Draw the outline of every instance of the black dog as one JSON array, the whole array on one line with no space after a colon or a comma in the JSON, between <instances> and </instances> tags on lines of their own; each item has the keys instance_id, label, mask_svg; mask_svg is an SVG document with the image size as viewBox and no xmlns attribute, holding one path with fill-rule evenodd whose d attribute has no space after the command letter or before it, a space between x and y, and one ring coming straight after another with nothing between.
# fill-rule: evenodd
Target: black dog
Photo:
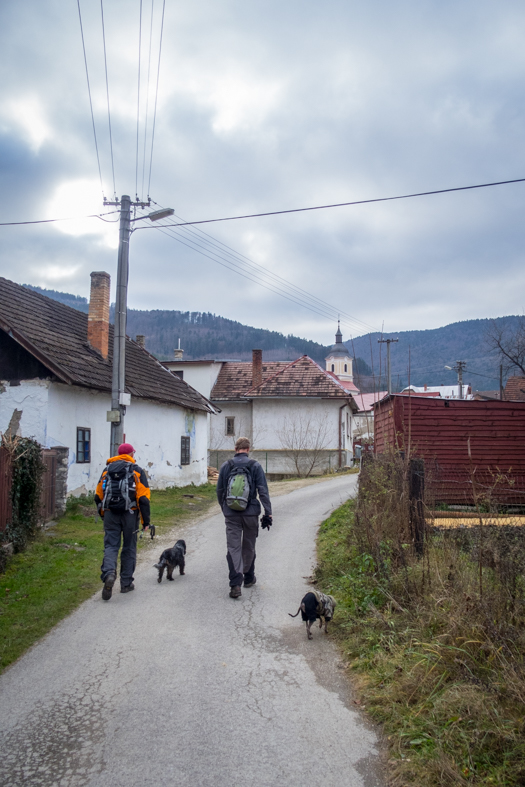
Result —
<instances>
[{"instance_id":1,"label":"black dog","mask_svg":"<svg viewBox=\"0 0 525 787\"><path fill-rule=\"evenodd\" d=\"M312 639L311 626L318 619L320 620L319 627L322 628L324 619L324 629L327 634L327 623L332 620L336 604L335 599L330 595L326 595L316 590L306 593L302 600L299 609L295 615L288 613L291 617L295 618L301 612L303 622L305 620L308 639Z\"/></svg>"},{"instance_id":2,"label":"black dog","mask_svg":"<svg viewBox=\"0 0 525 787\"><path fill-rule=\"evenodd\" d=\"M184 575L185 571L185 564L186 544L184 540L178 540L172 548L164 550L158 563L154 567L158 569L158 582L161 583L163 577L164 569L167 568L167 579L173 582L173 571L178 565L180 575Z\"/></svg>"}]
</instances>

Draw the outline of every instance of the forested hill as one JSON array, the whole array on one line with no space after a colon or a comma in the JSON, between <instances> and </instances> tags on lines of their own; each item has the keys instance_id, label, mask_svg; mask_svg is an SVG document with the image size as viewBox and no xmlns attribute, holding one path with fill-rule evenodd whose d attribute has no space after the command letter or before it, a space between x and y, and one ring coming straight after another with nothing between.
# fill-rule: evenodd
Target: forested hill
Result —
<instances>
[{"instance_id":1,"label":"forested hill","mask_svg":"<svg viewBox=\"0 0 525 787\"><path fill-rule=\"evenodd\" d=\"M391 344L391 368L393 389L399 390L408 384L409 362L411 383L415 385L433 385L457 383L457 373L445 370L445 366L453 366L457 360L467 361L464 383L469 383L476 390L499 390L499 358L487 345L487 332L493 322L499 325L505 324L511 332L521 318L514 316L491 319L470 320L454 323L437 329L386 333L383 338L398 338L399 342ZM386 345L377 343L381 335L376 333L356 338L346 344L351 352L363 358L378 377L380 369L383 377L386 373Z\"/></svg>"},{"instance_id":2,"label":"forested hill","mask_svg":"<svg viewBox=\"0 0 525 787\"><path fill-rule=\"evenodd\" d=\"M146 337L146 349L161 359L172 359L179 340L185 359L210 358L246 360L251 359L251 349L262 349L266 360L294 360L305 353L324 366L324 359L328 348L318 343L293 336L285 336L278 332L255 328L209 313L160 310L143 311L128 309L127 333L132 339L141 334ZM30 286L33 290L84 312L88 311L87 298ZM110 316L113 321L113 305Z\"/></svg>"},{"instance_id":3,"label":"forested hill","mask_svg":"<svg viewBox=\"0 0 525 787\"><path fill-rule=\"evenodd\" d=\"M252 348L262 348L266 360L293 360L303 354L307 354L323 366L328 348L318 343L268 330L254 328L210 313L158 310L148 311L128 310L127 334L133 338L138 334L145 335L147 349L161 359L171 359L180 337L185 359L208 358L250 359ZM493 390L499 387L499 359L487 349L486 334L492 321L485 319L459 322L431 330L406 331L384 335L400 341L391 345L392 381L394 390L399 390L408 384L409 352L411 382L416 385L452 384L457 381L457 374L444 369L446 365L453 366L458 359L467 362L464 380L478 390ZM379 334L369 334L346 342L351 356L359 359L356 371L364 373L355 381L362 390L386 387L386 345L378 345ZM85 312L89 309L87 300L79 296L32 287L37 292ZM518 323L519 317L503 317L494 321L499 324L505 323L510 329Z\"/></svg>"}]
</instances>

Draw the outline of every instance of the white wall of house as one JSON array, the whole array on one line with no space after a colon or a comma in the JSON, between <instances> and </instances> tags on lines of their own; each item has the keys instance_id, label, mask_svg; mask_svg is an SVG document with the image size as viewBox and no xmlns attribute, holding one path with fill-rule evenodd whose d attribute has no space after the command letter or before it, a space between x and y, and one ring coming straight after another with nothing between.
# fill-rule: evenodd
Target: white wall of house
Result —
<instances>
[{"instance_id":1,"label":"white wall of house","mask_svg":"<svg viewBox=\"0 0 525 787\"><path fill-rule=\"evenodd\" d=\"M296 444L302 440L304 449L322 448L324 458L319 461L318 471L337 468L339 460L339 428L342 436L342 465L350 464L352 457L352 439L353 419L351 409L347 406L340 410L342 401L294 397L273 399L260 397L248 402L216 402L222 411L219 415L211 416L211 435L209 455L211 465L220 465L226 457L225 452L232 452L235 440L240 436L246 436L252 441L252 455L256 456L271 473L282 474L293 472L288 455L294 432L303 436L296 439ZM234 417L234 437L225 436L227 417Z\"/></svg>"},{"instance_id":2,"label":"white wall of house","mask_svg":"<svg viewBox=\"0 0 525 787\"><path fill-rule=\"evenodd\" d=\"M110 408L110 395L94 390L41 380L31 380L14 387L4 383L0 388L0 433L8 428L14 409L22 411L18 433L26 437L32 437L45 447L64 446L69 448L68 493L79 494L94 490L109 455L110 425L106 419L106 413ZM125 424L126 440L135 445L137 463L147 471L152 489L205 483L207 479L207 414L132 397L131 405L127 409ZM91 462L78 464L76 453L76 436L78 427L91 429ZM181 465L181 436L190 436L190 465Z\"/></svg>"},{"instance_id":3,"label":"white wall of house","mask_svg":"<svg viewBox=\"0 0 525 787\"><path fill-rule=\"evenodd\" d=\"M174 361L164 362L164 366L172 372L179 371L183 371L183 380L192 387L204 396L209 399L212 390L222 366L222 362L207 361L197 362L188 362Z\"/></svg>"}]
</instances>

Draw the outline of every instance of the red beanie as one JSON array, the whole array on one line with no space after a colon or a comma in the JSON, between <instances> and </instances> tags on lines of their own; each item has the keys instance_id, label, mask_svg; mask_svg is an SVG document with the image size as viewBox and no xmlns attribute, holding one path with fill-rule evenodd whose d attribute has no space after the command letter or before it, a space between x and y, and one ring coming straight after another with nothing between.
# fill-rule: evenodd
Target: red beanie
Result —
<instances>
[{"instance_id":1,"label":"red beanie","mask_svg":"<svg viewBox=\"0 0 525 787\"><path fill-rule=\"evenodd\" d=\"M135 449L133 447L130 443L124 443L119 446L118 451L118 455L125 454L130 454L134 453Z\"/></svg>"}]
</instances>

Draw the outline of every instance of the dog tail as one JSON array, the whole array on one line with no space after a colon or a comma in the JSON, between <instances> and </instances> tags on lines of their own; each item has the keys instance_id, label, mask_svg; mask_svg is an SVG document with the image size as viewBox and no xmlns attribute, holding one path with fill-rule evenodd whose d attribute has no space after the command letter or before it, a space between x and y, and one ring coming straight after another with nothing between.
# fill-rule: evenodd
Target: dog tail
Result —
<instances>
[{"instance_id":1,"label":"dog tail","mask_svg":"<svg viewBox=\"0 0 525 787\"><path fill-rule=\"evenodd\" d=\"M294 618L297 617L301 610L301 605L295 615L293 615L290 613L288 613L290 617Z\"/></svg>"}]
</instances>

